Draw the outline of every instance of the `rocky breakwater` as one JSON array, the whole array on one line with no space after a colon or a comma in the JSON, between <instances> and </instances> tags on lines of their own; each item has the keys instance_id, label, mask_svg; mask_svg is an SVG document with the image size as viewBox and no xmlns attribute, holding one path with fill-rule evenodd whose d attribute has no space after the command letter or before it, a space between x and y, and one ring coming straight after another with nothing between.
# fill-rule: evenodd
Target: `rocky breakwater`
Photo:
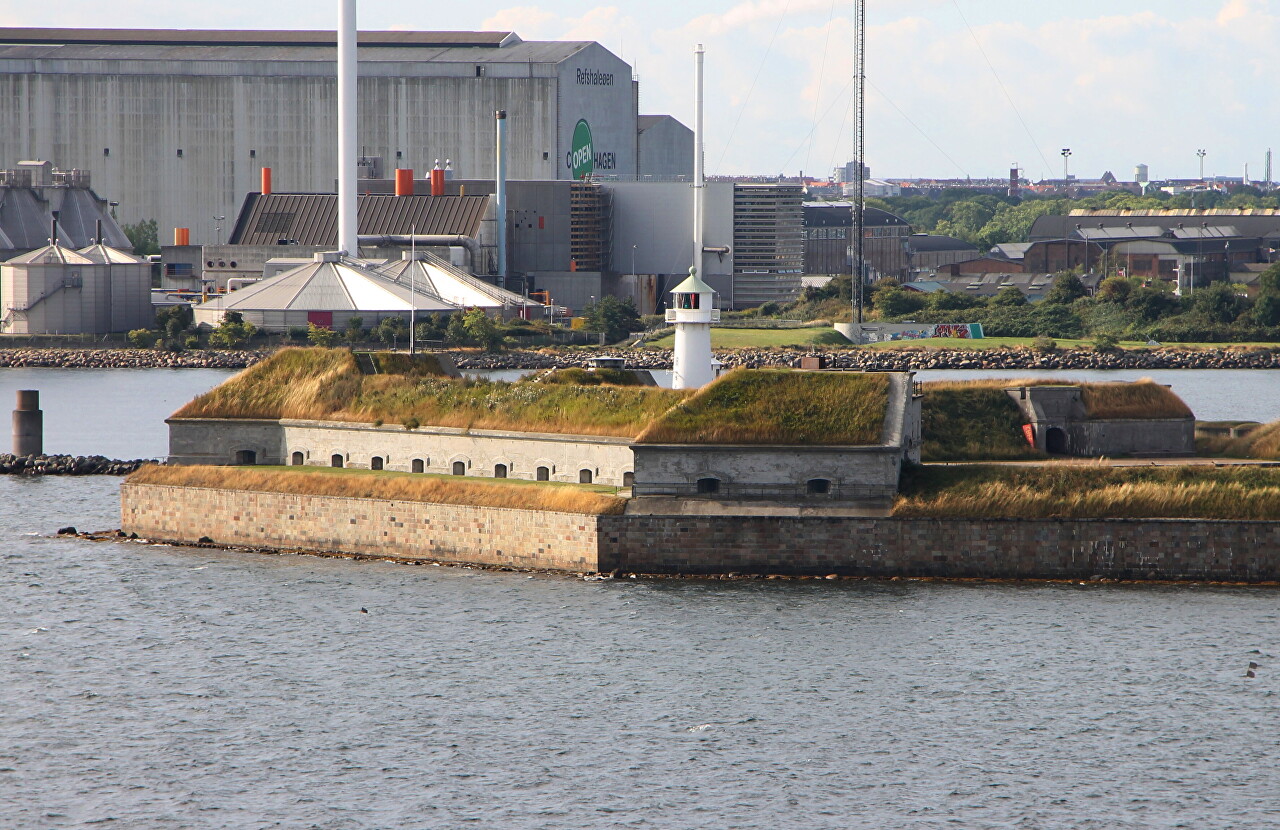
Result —
<instances>
[{"instance_id":1,"label":"rocky breakwater","mask_svg":"<svg viewBox=\"0 0 1280 830\"><path fill-rule=\"evenodd\" d=\"M17 456L5 453L0 455L0 474L36 476L47 475L104 475L123 476L133 472L145 463L155 463L149 459L115 460L99 456L41 455Z\"/></svg>"},{"instance_id":2,"label":"rocky breakwater","mask_svg":"<svg viewBox=\"0 0 1280 830\"><path fill-rule=\"evenodd\" d=\"M229 351L199 350L172 352L143 349L13 348L0 348L0 368L46 367L51 368L200 368L239 369L248 367L266 358L271 352L260 350Z\"/></svg>"},{"instance_id":3,"label":"rocky breakwater","mask_svg":"<svg viewBox=\"0 0 1280 830\"><path fill-rule=\"evenodd\" d=\"M828 368L869 371L897 371L931 369L1099 370L1210 369L1280 369L1280 346L1275 349L1253 348L1192 349L1158 348L1099 352L1091 349L1067 349L1048 351L1015 348L959 349L899 348L887 349L858 348L821 350L785 349L744 349L716 351L716 357L728 368L758 368L797 365L802 357L823 357ZM470 355L457 360L460 368L473 370L534 369L588 367L593 357L624 357L629 368L671 369L671 351L650 349L603 349L562 351L542 350Z\"/></svg>"}]
</instances>

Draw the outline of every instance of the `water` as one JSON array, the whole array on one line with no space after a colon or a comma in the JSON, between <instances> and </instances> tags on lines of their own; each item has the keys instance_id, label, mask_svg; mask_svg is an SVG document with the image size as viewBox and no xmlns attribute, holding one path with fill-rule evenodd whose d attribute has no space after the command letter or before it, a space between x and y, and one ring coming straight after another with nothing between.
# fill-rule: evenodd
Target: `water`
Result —
<instances>
[{"instance_id":1,"label":"water","mask_svg":"<svg viewBox=\"0 0 1280 830\"><path fill-rule=\"evenodd\" d=\"M935 585L926 583L631 581L587 583L580 579L50 538L56 526L115 527L116 479L29 479L0 477L0 826L20 828L662 828L1231 828L1272 826L1280 804L1275 784L1280 724L1280 594L1267 589ZM1254 680L1242 677L1249 660L1262 664Z\"/></svg>"},{"instance_id":2,"label":"water","mask_svg":"<svg viewBox=\"0 0 1280 830\"><path fill-rule=\"evenodd\" d=\"M0 409L6 421L14 405L16 389L39 389L45 428L44 452L51 454L98 455L121 459L162 457L168 454L168 437L164 419L192 398L208 390L235 374L237 370L205 369L98 369L0 368ZM7 439L0 451L10 450Z\"/></svg>"},{"instance_id":3,"label":"water","mask_svg":"<svg viewBox=\"0 0 1280 830\"><path fill-rule=\"evenodd\" d=\"M105 529L119 526L117 478L0 479L0 827L294 828L934 828L1232 828L1270 825L1280 806L1274 783L1280 725L1280 594L1272 590L837 582L585 581L569 578L53 538L55 528ZM229 372L31 369L0 371L0 402L18 388L41 388L52 451L138 456L164 453L163 417ZM1276 418L1272 373L1173 372L1176 388L1199 410L1239 388L1236 417ZM1249 660L1262 664L1254 680L1242 677Z\"/></svg>"}]
</instances>

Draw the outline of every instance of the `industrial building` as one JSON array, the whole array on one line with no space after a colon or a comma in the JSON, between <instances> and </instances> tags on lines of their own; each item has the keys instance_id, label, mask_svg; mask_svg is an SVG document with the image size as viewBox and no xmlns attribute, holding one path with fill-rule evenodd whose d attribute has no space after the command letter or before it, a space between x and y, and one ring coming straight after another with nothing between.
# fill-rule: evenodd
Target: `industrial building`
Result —
<instances>
[{"instance_id":1,"label":"industrial building","mask_svg":"<svg viewBox=\"0 0 1280 830\"><path fill-rule=\"evenodd\" d=\"M118 215L124 223L156 218L164 235L175 226L189 228L196 242L219 244L218 231L237 212L246 193L257 190L260 168L271 167L282 189L297 192L332 193L337 145L336 35L331 31L200 31L0 28L0 158L54 158L73 168L94 170L101 188L119 202ZM598 177L677 176L692 173L692 141L687 129L668 116L640 117L637 85L630 66L596 42L525 42L512 32L391 32L360 33L357 142L363 167L374 178L393 168L428 169L436 159L449 159L459 177L489 179L495 175L494 110L507 110L510 119L509 178L513 180L572 180L587 172Z\"/></svg>"},{"instance_id":2,"label":"industrial building","mask_svg":"<svg viewBox=\"0 0 1280 830\"><path fill-rule=\"evenodd\" d=\"M0 265L0 334L25 335L58 334L108 334L153 326L155 318L150 299L150 262L98 242L78 251L60 244L54 227L51 244L12 258Z\"/></svg>"},{"instance_id":3,"label":"industrial building","mask_svg":"<svg viewBox=\"0 0 1280 830\"><path fill-rule=\"evenodd\" d=\"M551 304L577 310L606 295L632 298L644 314L660 309L666 290L685 277L693 256L691 234L693 192L689 183L676 181L507 181L507 288L519 293L545 291ZM803 265L802 190L796 185L710 182L706 187L705 239L702 274L726 308L746 308L766 302L787 302L798 296ZM357 213L361 255L375 259L398 259L414 234L418 244L459 267L494 282L498 280L495 181L474 179L448 179L440 194L433 197L429 180L413 179L396 197L393 179L360 179ZM331 193L251 193L245 197L226 244L163 246L165 289L216 292L244 285L281 270L270 262L281 259L307 261L312 255L337 245L337 197Z\"/></svg>"},{"instance_id":4,"label":"industrial building","mask_svg":"<svg viewBox=\"0 0 1280 830\"><path fill-rule=\"evenodd\" d=\"M0 170L0 259L7 259L50 245L51 225L57 221L59 239L73 249L95 244L99 239L115 249L132 250L130 242L111 214L112 204L92 191L90 170L82 169L59 170L50 160L19 161L14 167Z\"/></svg>"}]
</instances>

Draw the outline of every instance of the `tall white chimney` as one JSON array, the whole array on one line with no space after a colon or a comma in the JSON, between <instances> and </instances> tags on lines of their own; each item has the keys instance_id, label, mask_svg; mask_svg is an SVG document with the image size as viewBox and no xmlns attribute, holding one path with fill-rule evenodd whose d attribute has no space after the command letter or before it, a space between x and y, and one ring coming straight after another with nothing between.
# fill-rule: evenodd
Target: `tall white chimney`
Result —
<instances>
[{"instance_id":1,"label":"tall white chimney","mask_svg":"<svg viewBox=\"0 0 1280 830\"><path fill-rule=\"evenodd\" d=\"M694 135L695 143L694 176L693 233L693 267L697 269L697 274L702 276L703 270L705 178L704 161L703 87L704 48L702 44L697 44L695 51L696 62L695 119Z\"/></svg>"},{"instance_id":2,"label":"tall white chimney","mask_svg":"<svg viewBox=\"0 0 1280 830\"><path fill-rule=\"evenodd\" d=\"M356 164L357 85L357 25L356 0L340 0L340 21L337 34L338 62L338 249L352 257L359 256L357 214Z\"/></svg>"},{"instance_id":3,"label":"tall white chimney","mask_svg":"<svg viewBox=\"0 0 1280 830\"><path fill-rule=\"evenodd\" d=\"M495 204L498 269L498 285L505 287L508 274L507 255L507 201L506 194L507 172L507 110L497 110L495 114L496 126L496 165Z\"/></svg>"}]
</instances>

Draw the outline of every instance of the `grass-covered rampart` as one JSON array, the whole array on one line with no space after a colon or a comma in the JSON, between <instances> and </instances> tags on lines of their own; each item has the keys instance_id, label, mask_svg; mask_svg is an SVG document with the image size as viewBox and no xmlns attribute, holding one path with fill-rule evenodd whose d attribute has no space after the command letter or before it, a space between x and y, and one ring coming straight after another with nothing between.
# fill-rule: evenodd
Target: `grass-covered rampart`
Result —
<instances>
[{"instance_id":1,"label":"grass-covered rampart","mask_svg":"<svg viewBox=\"0 0 1280 830\"><path fill-rule=\"evenodd\" d=\"M1133 383L1077 383L1058 379L1004 379L997 378L965 381L934 381L921 384L924 395L922 409L923 461L998 461L1043 458L1044 454L1030 445L1021 429L1026 422L1017 404L1002 390L1010 387L1044 385L1080 385L1087 418L1093 420L1191 417L1191 411L1179 397L1166 387L1146 379Z\"/></svg>"},{"instance_id":2,"label":"grass-covered rampart","mask_svg":"<svg viewBox=\"0 0 1280 830\"><path fill-rule=\"evenodd\" d=\"M1280 460L1280 420L1261 425L1244 436L1234 439L1224 438L1207 440L1204 444L1204 450L1211 454L1229 457L1271 460Z\"/></svg>"},{"instance_id":3,"label":"grass-covered rampart","mask_svg":"<svg viewBox=\"0 0 1280 830\"><path fill-rule=\"evenodd\" d=\"M651 443L702 443L880 444L888 398L887 374L797 372L788 370L736 370L698 391L638 386L635 374L623 371L570 369L515 383L481 381L439 377L428 367L405 367L405 372L362 371L355 355L344 349L286 349L183 406L173 418L296 419L487 429L624 437ZM384 362L383 371L396 368Z\"/></svg>"},{"instance_id":4,"label":"grass-covered rampart","mask_svg":"<svg viewBox=\"0 0 1280 830\"><path fill-rule=\"evenodd\" d=\"M622 514L626 501L611 487L504 479L500 480L468 478L438 475L325 468L182 466L167 467L147 465L128 477L128 483L325 496L393 500L601 515Z\"/></svg>"},{"instance_id":5,"label":"grass-covered rampart","mask_svg":"<svg viewBox=\"0 0 1280 830\"><path fill-rule=\"evenodd\" d=\"M865 445L881 443L889 391L889 375L881 373L828 373L741 369L728 373L671 408L637 436L637 443L780 444L822 445Z\"/></svg>"},{"instance_id":6,"label":"grass-covered rampart","mask_svg":"<svg viewBox=\"0 0 1280 830\"><path fill-rule=\"evenodd\" d=\"M428 372L366 374L360 370L355 356L345 349L286 349L185 405L174 414L174 418L304 419L488 429L504 429L558 433L631 437L690 393L649 387L588 386L572 383L509 383L442 378Z\"/></svg>"},{"instance_id":7,"label":"grass-covered rampart","mask_svg":"<svg viewBox=\"0 0 1280 830\"><path fill-rule=\"evenodd\" d=\"M1029 466L971 465L966 466L913 468L904 475L902 489L892 512L896 518L1022 518L1026 519L1161 518L1245 520L1280 520L1280 469L1257 466L1220 467L1193 466L1171 467L1110 467L1099 465L1033 465Z\"/></svg>"}]
</instances>

